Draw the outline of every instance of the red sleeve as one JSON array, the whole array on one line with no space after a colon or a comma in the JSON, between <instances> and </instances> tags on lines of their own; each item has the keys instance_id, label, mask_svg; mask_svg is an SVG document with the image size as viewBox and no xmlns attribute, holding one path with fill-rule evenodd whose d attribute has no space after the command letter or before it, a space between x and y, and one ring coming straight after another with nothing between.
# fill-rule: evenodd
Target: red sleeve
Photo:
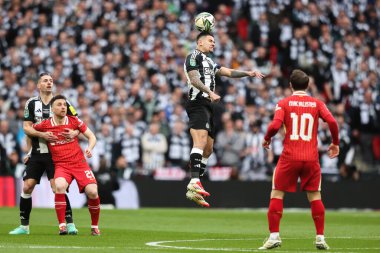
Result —
<instances>
[{"instance_id":1,"label":"red sleeve","mask_svg":"<svg viewBox=\"0 0 380 253\"><path fill-rule=\"evenodd\" d=\"M77 129L82 133L84 133L87 129L87 127L85 123L80 119L76 117L73 117L76 122L77 126Z\"/></svg>"},{"instance_id":2,"label":"red sleeve","mask_svg":"<svg viewBox=\"0 0 380 253\"><path fill-rule=\"evenodd\" d=\"M45 125L46 120L41 121L43 122L37 123L32 124L32 127L36 130L41 132L45 129L46 123Z\"/></svg>"},{"instance_id":3,"label":"red sleeve","mask_svg":"<svg viewBox=\"0 0 380 253\"><path fill-rule=\"evenodd\" d=\"M270 125L268 127L267 132L264 138L267 142L268 141L276 134L283 124L285 110L284 112L284 106L283 101L281 101L276 105L274 118Z\"/></svg>"},{"instance_id":4,"label":"red sleeve","mask_svg":"<svg viewBox=\"0 0 380 253\"><path fill-rule=\"evenodd\" d=\"M281 127L283 122L280 120L275 118L268 127L267 132L264 138L267 141L269 141L278 131Z\"/></svg>"},{"instance_id":5,"label":"red sleeve","mask_svg":"<svg viewBox=\"0 0 380 253\"><path fill-rule=\"evenodd\" d=\"M328 124L332 138L332 143L335 145L339 145L340 140L339 139L339 132L338 125L335 119L331 113L323 102L320 102L320 115L323 120Z\"/></svg>"}]
</instances>

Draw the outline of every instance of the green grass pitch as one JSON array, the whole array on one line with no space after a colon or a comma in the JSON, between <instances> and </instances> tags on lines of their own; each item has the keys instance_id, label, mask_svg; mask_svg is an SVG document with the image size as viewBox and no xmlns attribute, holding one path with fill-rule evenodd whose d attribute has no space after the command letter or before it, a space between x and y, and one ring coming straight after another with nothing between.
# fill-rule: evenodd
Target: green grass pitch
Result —
<instances>
[{"instance_id":1,"label":"green grass pitch","mask_svg":"<svg viewBox=\"0 0 380 253\"><path fill-rule=\"evenodd\" d=\"M19 224L18 215L18 208L0 208L0 252L8 253L23 252L27 253L68 252L110 252L114 253L137 252L182 252L186 253L197 252L260 252L256 249L261 246L264 238L268 236L266 215L266 211L258 210L228 209L183 209L145 208L138 210L102 210L100 224L102 234L99 238L90 236L90 217L87 209L74 209L74 218L79 231L78 236L59 236L55 213L54 209L33 209L31 216L31 235L14 236L7 233ZM328 252L380 252L380 212L362 211L327 211L325 233L327 241L331 248ZM271 251L278 252L317 252L313 244L315 236L314 227L309 211L291 211L285 209L281 225L282 247Z\"/></svg>"}]
</instances>

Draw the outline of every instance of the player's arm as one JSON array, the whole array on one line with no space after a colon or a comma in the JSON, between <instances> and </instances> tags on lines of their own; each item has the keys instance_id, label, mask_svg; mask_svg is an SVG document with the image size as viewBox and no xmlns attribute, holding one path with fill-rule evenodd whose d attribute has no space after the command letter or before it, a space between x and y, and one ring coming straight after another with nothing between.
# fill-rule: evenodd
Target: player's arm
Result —
<instances>
[{"instance_id":1,"label":"player's arm","mask_svg":"<svg viewBox=\"0 0 380 253\"><path fill-rule=\"evenodd\" d=\"M329 147L328 150L328 154L330 158L338 157L339 153L339 130L338 125L335 119L331 113L328 109L325 104L321 105L320 115L323 120L327 123L331 134L332 142Z\"/></svg>"},{"instance_id":2,"label":"player's arm","mask_svg":"<svg viewBox=\"0 0 380 253\"><path fill-rule=\"evenodd\" d=\"M95 146L97 140L95 135L88 127L85 132L83 134L88 140L88 146L85 151L85 153L88 158L92 157L92 153L91 152Z\"/></svg>"},{"instance_id":3,"label":"player's arm","mask_svg":"<svg viewBox=\"0 0 380 253\"><path fill-rule=\"evenodd\" d=\"M29 121L24 121L23 124L23 129L26 135L27 134L28 136L42 138L49 142L53 142L59 139L57 138L59 137L55 136L52 132L48 132L38 131L40 130L38 127L39 124L35 125L33 125L33 122Z\"/></svg>"},{"instance_id":4,"label":"player's arm","mask_svg":"<svg viewBox=\"0 0 380 253\"><path fill-rule=\"evenodd\" d=\"M282 125L284 120L284 110L282 105L282 101L281 101L276 105L274 118L268 127L268 128L263 140L262 145L265 149L269 149L269 146L271 142L271 138L278 132Z\"/></svg>"},{"instance_id":5,"label":"player's arm","mask_svg":"<svg viewBox=\"0 0 380 253\"><path fill-rule=\"evenodd\" d=\"M25 136L26 140L26 147L27 153L23 159L23 163L26 164L27 164L31 156L32 148L32 142L31 138L27 135Z\"/></svg>"},{"instance_id":6,"label":"player's arm","mask_svg":"<svg viewBox=\"0 0 380 253\"><path fill-rule=\"evenodd\" d=\"M211 101L216 101L216 102L220 100L220 96L215 93L208 88L208 87L204 85L200 78L200 74L198 70L190 70L188 73L191 85L192 85L199 90L206 93L210 96Z\"/></svg>"},{"instance_id":7,"label":"player's arm","mask_svg":"<svg viewBox=\"0 0 380 253\"><path fill-rule=\"evenodd\" d=\"M269 149L269 146L271 142L271 138L275 135L276 135L279 130L281 127L283 123L283 121L275 117L268 127L267 131L264 137L264 139L262 143L262 145L265 149Z\"/></svg>"},{"instance_id":8,"label":"player's arm","mask_svg":"<svg viewBox=\"0 0 380 253\"><path fill-rule=\"evenodd\" d=\"M218 75L233 78L252 77L263 78L264 76L260 71L256 70L249 71L237 70L224 67L221 67L217 73Z\"/></svg>"}]
</instances>

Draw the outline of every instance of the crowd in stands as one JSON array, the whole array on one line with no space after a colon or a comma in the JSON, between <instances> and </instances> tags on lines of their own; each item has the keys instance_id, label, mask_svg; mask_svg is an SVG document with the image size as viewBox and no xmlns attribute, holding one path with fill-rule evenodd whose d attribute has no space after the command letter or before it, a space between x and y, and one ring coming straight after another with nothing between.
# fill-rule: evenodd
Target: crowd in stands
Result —
<instances>
[{"instance_id":1,"label":"crowd in stands","mask_svg":"<svg viewBox=\"0 0 380 253\"><path fill-rule=\"evenodd\" d=\"M95 171L108 169L122 178L153 175L156 168L179 167L186 171L191 147L187 126L188 119L184 108L188 90L183 65L186 55L196 46L195 39L198 33L193 26L195 14L205 11L212 13L217 21L214 33L216 44L214 55L216 63L228 67L248 70L258 69L266 75L265 79L244 78L239 80L218 78L216 90L223 98L217 106L215 153L209 160L209 166L232 167L231 178L245 180L269 180L282 149L282 134L274 138L271 150L267 153L261 146L264 132L273 115L276 102L292 93L288 86L289 72L295 68L301 68L312 77L309 93L327 103L340 125L341 153L338 159L327 159L326 150L331 141L326 125L322 123L319 133L320 160L323 173L333 180L369 177L380 174L380 1L334 0L232 0L228 1L142 0L20 0L0 1L0 117L1 175L22 175L22 157L26 152L22 121L25 102L31 97L39 94L35 85L40 72L50 72L55 79L55 94L64 94L74 106L79 116L96 134L98 141L93 157L89 161Z\"/></svg>"}]
</instances>

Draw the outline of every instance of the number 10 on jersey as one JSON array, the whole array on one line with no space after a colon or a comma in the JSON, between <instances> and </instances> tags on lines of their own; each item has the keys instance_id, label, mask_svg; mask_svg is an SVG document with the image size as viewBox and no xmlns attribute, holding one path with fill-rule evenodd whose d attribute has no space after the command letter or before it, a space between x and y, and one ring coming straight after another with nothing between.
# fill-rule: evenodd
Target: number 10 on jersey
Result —
<instances>
[{"instance_id":1,"label":"number 10 on jersey","mask_svg":"<svg viewBox=\"0 0 380 253\"><path fill-rule=\"evenodd\" d=\"M309 113L303 113L300 115L295 114L297 113L292 113L290 114L292 121L292 131L290 136L290 140L299 140L301 137L301 140L306 141L310 141L312 138L312 134L313 130L314 120L313 116ZM299 123L300 120L300 125Z\"/></svg>"}]
</instances>

